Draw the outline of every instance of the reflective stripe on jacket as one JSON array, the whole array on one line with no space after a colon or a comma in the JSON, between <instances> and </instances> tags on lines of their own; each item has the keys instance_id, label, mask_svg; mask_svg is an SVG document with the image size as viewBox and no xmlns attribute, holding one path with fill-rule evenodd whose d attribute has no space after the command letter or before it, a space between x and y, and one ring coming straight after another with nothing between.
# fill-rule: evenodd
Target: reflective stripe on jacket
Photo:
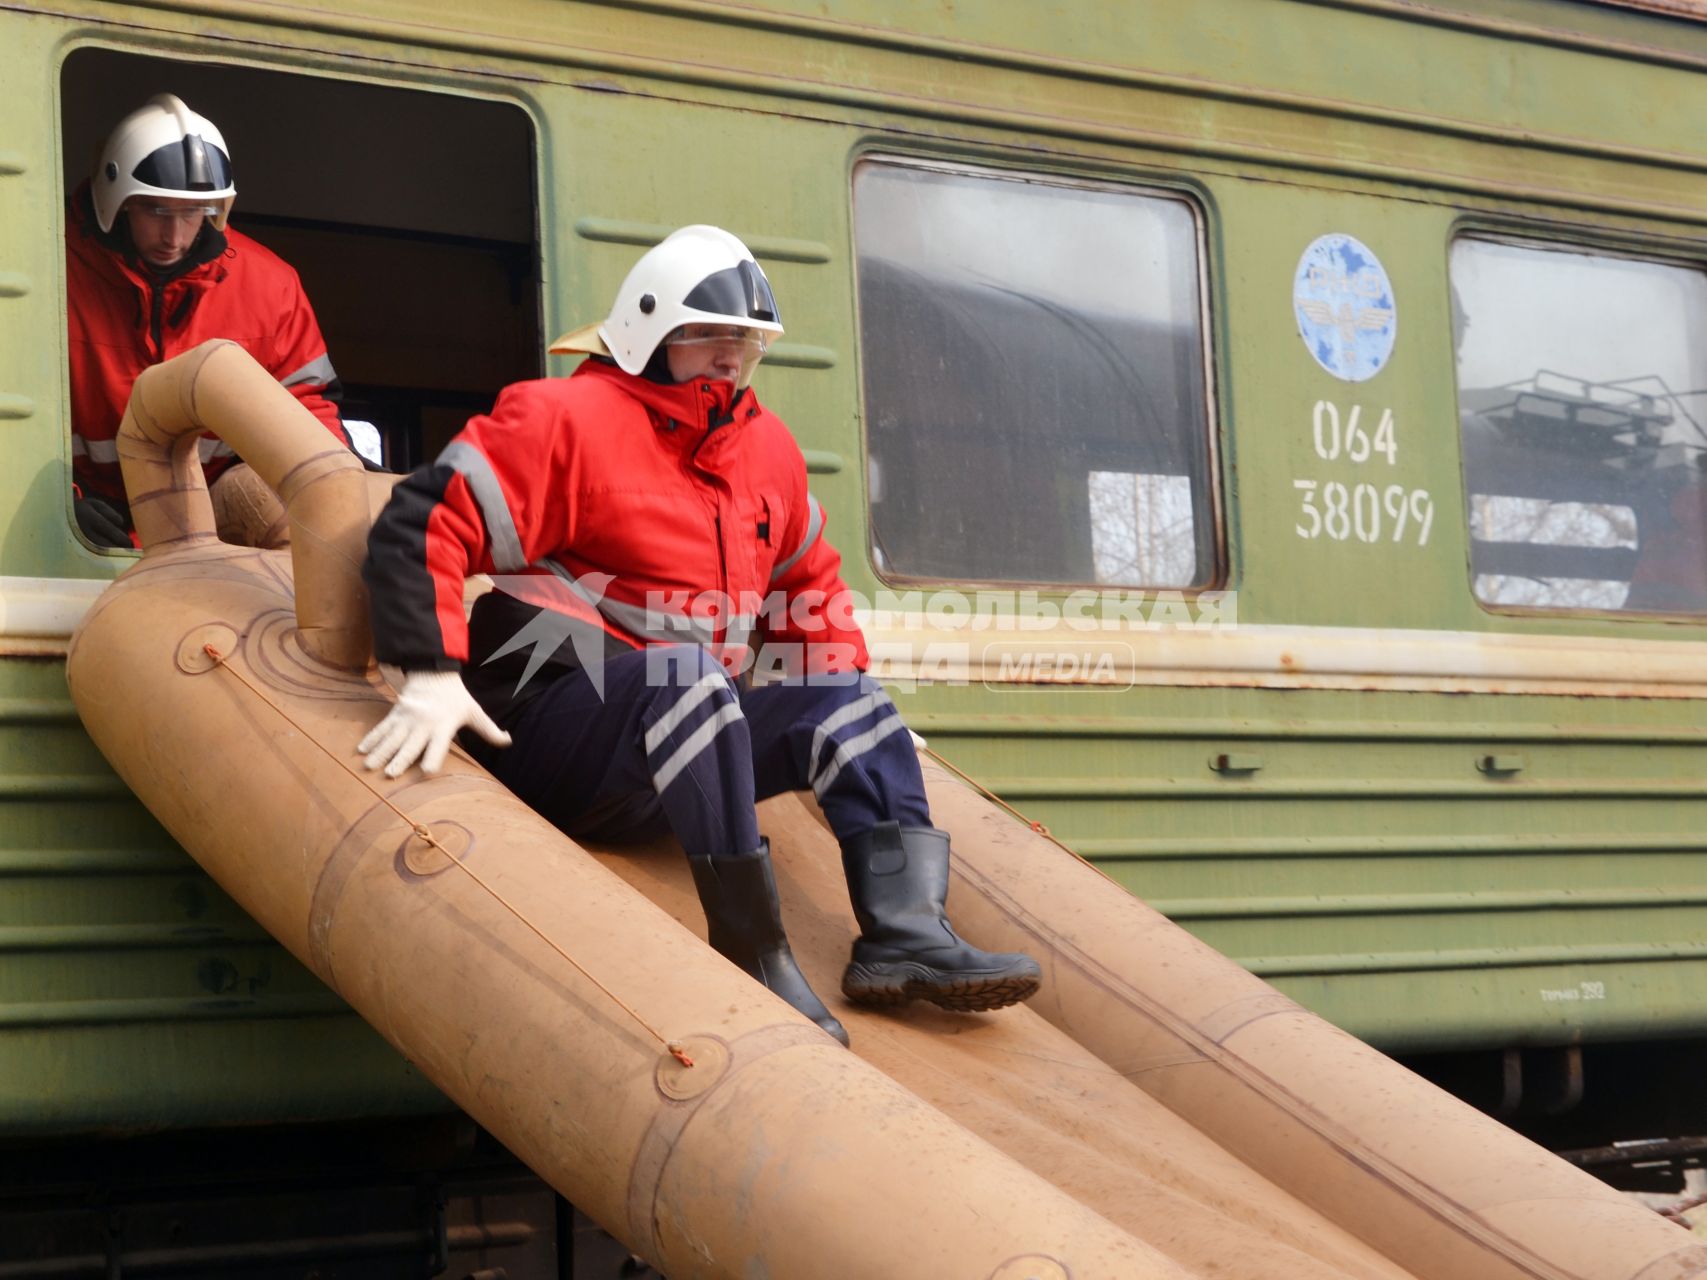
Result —
<instances>
[{"instance_id":1,"label":"reflective stripe on jacket","mask_svg":"<svg viewBox=\"0 0 1707 1280\"><path fill-rule=\"evenodd\" d=\"M87 492L123 504L125 496L115 440L134 380L146 368L216 337L236 341L303 403L340 441L347 441L334 403L338 380L311 307L294 269L263 246L229 227L221 238L196 242L206 259L161 284L143 267L128 260L113 238L99 235L83 188L73 197L67 216L67 280L73 469L75 482ZM200 441L200 453L209 483L234 459L230 448L210 435Z\"/></svg>"},{"instance_id":2,"label":"reflective stripe on jacket","mask_svg":"<svg viewBox=\"0 0 1707 1280\"><path fill-rule=\"evenodd\" d=\"M787 428L749 389L736 396L723 380L666 386L623 373L609 362L589 358L572 376L519 383L504 390L490 415L475 416L438 459L399 484L371 534L367 566L376 656L407 669L453 669L467 661L469 686L490 707L503 708L546 662L559 669L587 665L609 651L686 641L745 650L749 633L769 647L768 670L864 670L869 661L832 545L823 537L823 513L808 491L803 457ZM463 619L463 583L474 572L498 575L498 590L479 598L469 627Z\"/></svg>"}]
</instances>

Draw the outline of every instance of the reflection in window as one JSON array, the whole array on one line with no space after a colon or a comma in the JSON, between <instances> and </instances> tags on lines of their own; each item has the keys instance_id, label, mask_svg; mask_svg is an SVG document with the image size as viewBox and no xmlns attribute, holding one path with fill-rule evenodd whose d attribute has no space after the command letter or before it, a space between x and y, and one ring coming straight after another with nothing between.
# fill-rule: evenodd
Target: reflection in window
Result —
<instances>
[{"instance_id":1,"label":"reflection in window","mask_svg":"<svg viewBox=\"0 0 1707 1280\"><path fill-rule=\"evenodd\" d=\"M1707 356L1707 274L1683 267L1538 246L1463 239L1452 247L1451 275L1474 588L1483 602L1514 607L1697 613L1707 611Z\"/></svg>"},{"instance_id":2,"label":"reflection in window","mask_svg":"<svg viewBox=\"0 0 1707 1280\"><path fill-rule=\"evenodd\" d=\"M1191 585L1196 570L1191 487L1187 477L1092 471L1089 476L1089 500L1096 582L1141 583L1169 586Z\"/></svg>"},{"instance_id":3,"label":"reflection in window","mask_svg":"<svg viewBox=\"0 0 1707 1280\"><path fill-rule=\"evenodd\" d=\"M1216 571L1196 218L1187 203L1167 197L873 161L858 168L854 190L874 551L879 570L910 578L1179 587L1209 584Z\"/></svg>"}]
</instances>

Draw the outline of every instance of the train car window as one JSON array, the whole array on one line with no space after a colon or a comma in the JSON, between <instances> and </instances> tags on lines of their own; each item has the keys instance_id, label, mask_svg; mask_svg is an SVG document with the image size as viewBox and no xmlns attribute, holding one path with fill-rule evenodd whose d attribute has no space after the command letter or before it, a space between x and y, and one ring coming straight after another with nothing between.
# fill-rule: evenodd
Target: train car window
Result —
<instances>
[{"instance_id":1,"label":"train car window","mask_svg":"<svg viewBox=\"0 0 1707 1280\"><path fill-rule=\"evenodd\" d=\"M487 409L503 385L543 374L535 135L528 113L511 104L278 70L175 59L102 48L71 51L60 74L65 193L73 206L116 122L160 93L172 93L219 129L229 148L236 192L229 225L282 258L300 277L342 388L340 412L359 453L401 472L433 457L470 415ZM87 226L69 213L74 236Z\"/></svg>"},{"instance_id":2,"label":"train car window","mask_svg":"<svg viewBox=\"0 0 1707 1280\"><path fill-rule=\"evenodd\" d=\"M874 560L881 573L900 578L1170 587L1206 586L1217 572L1198 218L1189 202L1162 194L891 161L868 161L855 170L854 206Z\"/></svg>"},{"instance_id":3,"label":"train car window","mask_svg":"<svg viewBox=\"0 0 1707 1280\"><path fill-rule=\"evenodd\" d=\"M1451 251L1451 282L1474 592L1485 604L1518 608L1699 614L1707 611L1707 316L1707 273L1692 267L1529 243L1462 237Z\"/></svg>"}]
</instances>

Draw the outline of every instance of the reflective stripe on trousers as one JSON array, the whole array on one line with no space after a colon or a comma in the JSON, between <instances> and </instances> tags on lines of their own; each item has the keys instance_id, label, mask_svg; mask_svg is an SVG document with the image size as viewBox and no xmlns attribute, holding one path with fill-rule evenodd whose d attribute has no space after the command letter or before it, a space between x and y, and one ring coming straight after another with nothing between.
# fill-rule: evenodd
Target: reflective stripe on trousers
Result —
<instances>
[{"instance_id":1,"label":"reflective stripe on trousers","mask_svg":"<svg viewBox=\"0 0 1707 1280\"><path fill-rule=\"evenodd\" d=\"M790 790L813 789L834 833L845 840L891 818L911 827L931 824L916 753L894 704L875 681L854 672L739 691L709 652L695 645L657 646L612 658L603 665L603 699L584 672L570 672L531 700L505 725L515 739L509 749L471 748L525 802L574 837L614 841L649 839L673 831L691 856L743 852L759 845L755 801Z\"/></svg>"}]
</instances>

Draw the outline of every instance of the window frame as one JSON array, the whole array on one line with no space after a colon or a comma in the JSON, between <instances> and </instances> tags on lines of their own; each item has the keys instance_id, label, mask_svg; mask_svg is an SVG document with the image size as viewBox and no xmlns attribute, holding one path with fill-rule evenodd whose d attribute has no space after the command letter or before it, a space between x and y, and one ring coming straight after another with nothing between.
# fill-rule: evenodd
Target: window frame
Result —
<instances>
[{"instance_id":1,"label":"window frame","mask_svg":"<svg viewBox=\"0 0 1707 1280\"><path fill-rule=\"evenodd\" d=\"M1707 244L1636 234L1621 234L1617 229L1576 225L1544 225L1483 217L1463 219L1451 227L1445 241L1443 268L1449 296L1453 293L1452 257L1457 246L1465 240L1545 253L1567 253L1582 257L1608 258L1693 272L1707 280ZM1454 422L1462 496L1459 519L1466 553L1464 581L1472 604L1484 615L1537 622L1572 619L1610 622L1624 626L1659 623L1691 625L1707 625L1707 608L1697 612L1640 609L1514 604L1487 600L1477 592L1471 502L1477 491L1472 485L1465 445L1460 364L1457 355L1457 332L1450 309L1448 316Z\"/></svg>"},{"instance_id":2,"label":"window frame","mask_svg":"<svg viewBox=\"0 0 1707 1280\"><path fill-rule=\"evenodd\" d=\"M848 174L848 237L854 312L853 340L860 421L860 449L865 528L863 551L874 578L885 586L1020 590L1056 597L1078 592L1174 593L1189 599L1206 592L1224 591L1230 578L1228 521L1223 491L1217 363L1218 341L1211 295L1208 201L1202 191L1192 184L1093 171L1044 170L998 157L965 158L904 152L887 145L853 153ZM874 165L1049 187L1167 200L1183 206L1191 217L1200 337L1197 365L1201 369L1204 411L1204 470L1208 495L1203 515L1211 524L1212 561L1208 580L1187 586L1117 584L1064 577L1050 580L963 576L949 577L904 573L878 562L870 479L871 447L865 373L864 302L859 281L861 256L857 233L855 189L861 170Z\"/></svg>"},{"instance_id":3,"label":"window frame","mask_svg":"<svg viewBox=\"0 0 1707 1280\"><path fill-rule=\"evenodd\" d=\"M202 74L292 79L325 88L426 97L456 112L462 104L517 112L526 131L526 176L531 227L527 242L493 237L489 243L526 247L533 261L526 296L518 306L538 340L535 367L526 377L547 377L553 271L550 240L554 224L548 209L555 197L549 181L548 119L534 96L512 78L472 76L450 81L423 75L420 67L393 65L381 74L358 73L317 60L306 43L288 43L263 50L245 41L229 47L202 35L182 44L162 45L108 33L70 39L57 49L48 75L53 89L52 183L56 194L52 232L61 313L58 328L59 375L57 385L65 482L64 516L70 543L78 555L121 571L141 554L137 548L98 546L79 529L74 508L70 349L67 327L70 302L65 249L66 201L79 182L80 169L61 175L70 154L67 118L67 80L90 55L145 64L175 64ZM480 238L449 231L424 233L417 227L382 225L366 229L397 244L436 236L444 244L477 244ZM244 205L240 182L234 222L244 225L315 227L314 219L249 211ZM473 399L458 391L444 394L452 410L466 418L491 402L483 387ZM403 476L431 455L404 465L405 457L386 460ZM326 225L350 230L362 224L331 220ZM297 255L280 255L295 272ZM324 313L311 295L322 330ZM134 96L124 100L139 107L143 100ZM498 388L522 379L512 376Z\"/></svg>"}]
</instances>

